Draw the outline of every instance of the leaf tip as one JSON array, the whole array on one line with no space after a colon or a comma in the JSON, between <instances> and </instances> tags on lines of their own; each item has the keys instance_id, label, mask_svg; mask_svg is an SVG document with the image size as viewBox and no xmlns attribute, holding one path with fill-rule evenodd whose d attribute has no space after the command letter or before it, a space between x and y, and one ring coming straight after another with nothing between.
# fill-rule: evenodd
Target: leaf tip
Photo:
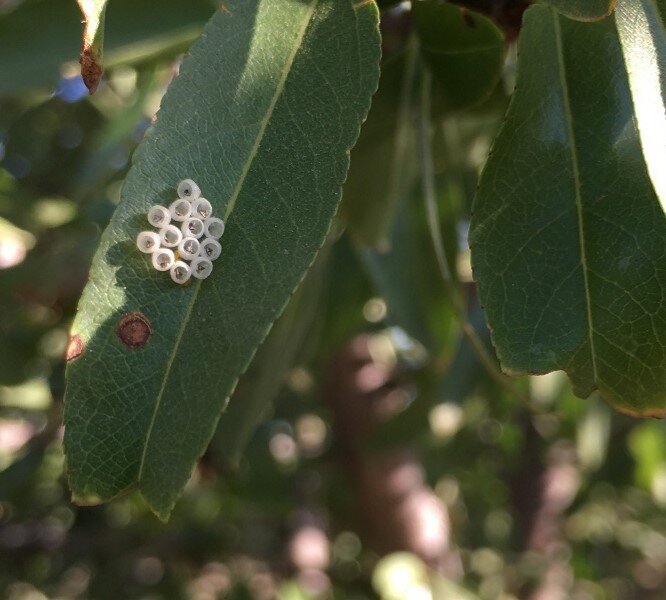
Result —
<instances>
[{"instance_id":1,"label":"leaf tip","mask_svg":"<svg viewBox=\"0 0 666 600\"><path fill-rule=\"evenodd\" d=\"M142 490L140 490L141 496L148 506L150 510L162 524L167 524L169 520L175 504L175 500L167 505L158 504L148 497L146 493Z\"/></svg>"},{"instance_id":2,"label":"leaf tip","mask_svg":"<svg viewBox=\"0 0 666 600\"><path fill-rule=\"evenodd\" d=\"M171 511L166 512L162 512L157 510L152 507L151 506L151 510L153 513L158 519L162 524L167 524L170 518L171 512Z\"/></svg>"},{"instance_id":3,"label":"leaf tip","mask_svg":"<svg viewBox=\"0 0 666 600\"><path fill-rule=\"evenodd\" d=\"M103 74L102 59L104 32L105 15L107 0L78 0L79 7L82 13L84 26L82 40L82 47L79 60L81 67L81 74L84 82L90 94L94 93L98 87Z\"/></svg>"},{"instance_id":4,"label":"leaf tip","mask_svg":"<svg viewBox=\"0 0 666 600\"><path fill-rule=\"evenodd\" d=\"M103 68L101 62L101 58L94 50L92 46L84 43L80 56L79 61L81 65L81 74L85 85L91 95L97 90L103 74Z\"/></svg>"}]
</instances>

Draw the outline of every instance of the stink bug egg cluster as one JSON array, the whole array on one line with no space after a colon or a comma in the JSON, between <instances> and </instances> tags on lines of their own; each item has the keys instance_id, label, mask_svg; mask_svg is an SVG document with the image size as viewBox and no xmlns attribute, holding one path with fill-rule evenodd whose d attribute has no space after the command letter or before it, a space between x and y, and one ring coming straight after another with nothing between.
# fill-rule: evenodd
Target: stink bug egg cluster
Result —
<instances>
[{"instance_id":1,"label":"stink bug egg cluster","mask_svg":"<svg viewBox=\"0 0 666 600\"><path fill-rule=\"evenodd\" d=\"M192 179L185 179L178 184L177 189L178 198L167 207L156 205L150 208L147 214L147 221L159 231L143 231L138 235L136 243L139 250L151 256L152 266L159 271L169 271L173 281L179 284L184 284L192 278L205 279L212 273L214 260L222 254L219 239L224 233L225 225L223 220L213 216L212 204L202 196L199 186Z\"/></svg>"}]
</instances>

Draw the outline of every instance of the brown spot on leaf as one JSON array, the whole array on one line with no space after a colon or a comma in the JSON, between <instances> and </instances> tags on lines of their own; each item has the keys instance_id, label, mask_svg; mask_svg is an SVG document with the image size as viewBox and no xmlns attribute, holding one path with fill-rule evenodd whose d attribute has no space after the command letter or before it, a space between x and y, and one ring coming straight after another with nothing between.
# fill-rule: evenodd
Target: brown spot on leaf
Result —
<instances>
[{"instance_id":1,"label":"brown spot on leaf","mask_svg":"<svg viewBox=\"0 0 666 600\"><path fill-rule=\"evenodd\" d=\"M76 358L81 355L84 349L84 344L82 340L79 335L74 335L70 337L68 345L66 351L65 358L68 362Z\"/></svg>"},{"instance_id":2,"label":"brown spot on leaf","mask_svg":"<svg viewBox=\"0 0 666 600\"><path fill-rule=\"evenodd\" d=\"M98 86L103 74L102 60L104 40L105 13L108 0L77 0L82 13L84 26L83 31L80 59L82 78L90 94L94 93Z\"/></svg>"},{"instance_id":3,"label":"brown spot on leaf","mask_svg":"<svg viewBox=\"0 0 666 600\"><path fill-rule=\"evenodd\" d=\"M463 8L460 9L461 16L466 26L470 28L476 28L477 24L475 19L468 11Z\"/></svg>"},{"instance_id":4,"label":"brown spot on leaf","mask_svg":"<svg viewBox=\"0 0 666 600\"><path fill-rule=\"evenodd\" d=\"M116 334L123 344L130 348L143 348L147 343L152 333L150 322L145 315L138 311L134 311L127 314L121 318L116 329Z\"/></svg>"},{"instance_id":5,"label":"brown spot on leaf","mask_svg":"<svg viewBox=\"0 0 666 600\"><path fill-rule=\"evenodd\" d=\"M81 51L79 61L81 65L81 72L83 80L90 94L93 94L96 90L101 80L103 74L103 70L101 63L96 54L91 46L84 44Z\"/></svg>"}]
</instances>

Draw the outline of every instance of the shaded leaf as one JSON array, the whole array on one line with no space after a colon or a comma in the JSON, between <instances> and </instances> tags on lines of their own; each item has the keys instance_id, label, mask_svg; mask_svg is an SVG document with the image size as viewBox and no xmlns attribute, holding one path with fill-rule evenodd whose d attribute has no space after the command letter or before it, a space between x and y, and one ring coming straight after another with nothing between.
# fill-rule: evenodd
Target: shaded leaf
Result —
<instances>
[{"instance_id":1,"label":"shaded leaf","mask_svg":"<svg viewBox=\"0 0 666 600\"><path fill-rule=\"evenodd\" d=\"M329 359L361 329L368 327L363 313L365 304L375 293L356 249L348 235L342 235L332 246L325 282L324 296L322 300L323 310L320 339L325 340L325 346L322 350L323 360ZM330 235L336 236L337 223Z\"/></svg>"},{"instance_id":2,"label":"shaded leaf","mask_svg":"<svg viewBox=\"0 0 666 600\"><path fill-rule=\"evenodd\" d=\"M337 0L230 2L211 19L163 100L157 122L140 147L123 188L121 202L101 240L72 331L85 343L81 356L68 364L65 447L70 483L76 502L100 503L137 486L158 517L167 518L196 461L207 446L227 397L322 244L337 206L348 166L348 157L377 86L380 49L376 7L371 1L357 4ZM153 203L166 203L174 197L178 180L191 176L227 222L222 255L209 279L181 288L150 267L146 258L135 250L134 238L145 225L145 213ZM133 317L139 329L152 334L142 348L127 348L116 335L118 323Z\"/></svg>"},{"instance_id":3,"label":"shaded leaf","mask_svg":"<svg viewBox=\"0 0 666 600\"><path fill-rule=\"evenodd\" d=\"M543 0L547 3L554 7L560 12L570 18L582 21L594 21L602 19L611 14L615 6L617 0Z\"/></svg>"},{"instance_id":4,"label":"shaded leaf","mask_svg":"<svg viewBox=\"0 0 666 600\"><path fill-rule=\"evenodd\" d=\"M474 273L502 367L512 373L543 373L562 368L571 376L576 394L587 397L596 387L615 408L639 415L663 416L666 397L666 222L646 173L634 125L628 84L622 79L621 52L612 19L595 24L581 24L558 15L553 9L536 5L527 11L519 45L520 59L517 88L506 119L484 171L475 203L470 240Z\"/></svg>"},{"instance_id":5,"label":"shaded leaf","mask_svg":"<svg viewBox=\"0 0 666 600\"><path fill-rule=\"evenodd\" d=\"M628 76L642 149L651 179L662 204L662 209L666 212L666 99L666 31L663 18L666 14L666 2L659 0L660 6L653 0L619 0L615 16L625 64Z\"/></svg>"},{"instance_id":6,"label":"shaded leaf","mask_svg":"<svg viewBox=\"0 0 666 600\"><path fill-rule=\"evenodd\" d=\"M474 349L466 336L461 333L456 351L450 364L437 384L435 400L439 402L451 402L460 403L471 394L487 374ZM490 337L485 322L483 312L474 298L474 302L469 305L469 320L479 338L487 349L492 352Z\"/></svg>"},{"instance_id":7,"label":"shaded leaf","mask_svg":"<svg viewBox=\"0 0 666 600\"><path fill-rule=\"evenodd\" d=\"M432 260L432 250L427 234L426 218L420 196L412 193L399 203L391 229L389 241L390 251L382 251L368 247L358 247L359 254L377 292L386 302L389 322L400 327L413 338L417 340L434 356L441 350L442 342L449 332L451 315L447 304L440 301L443 290L440 274Z\"/></svg>"},{"instance_id":8,"label":"shaded leaf","mask_svg":"<svg viewBox=\"0 0 666 600\"><path fill-rule=\"evenodd\" d=\"M415 153L415 141L412 106L416 66L418 55L416 45L412 43L406 52L383 65L379 88L373 100L372 107L357 143L352 153L348 179L345 184L341 214L348 224L348 231L356 241L368 246L388 248L391 223L397 204L413 187L417 171L414 159Z\"/></svg>"},{"instance_id":9,"label":"shaded leaf","mask_svg":"<svg viewBox=\"0 0 666 600\"><path fill-rule=\"evenodd\" d=\"M475 105L488 98L499 81L503 67L505 47L503 34L493 21L475 12L436 0L419 0L412 4L415 26L420 39L423 53L437 83L434 104L445 110L460 109Z\"/></svg>"},{"instance_id":10,"label":"shaded leaf","mask_svg":"<svg viewBox=\"0 0 666 600\"><path fill-rule=\"evenodd\" d=\"M400 444L413 444L417 438L429 438L431 434L429 416L433 408L443 403L461 404L484 380L486 373L467 337L460 333L454 353L444 372L438 375L427 390L422 389L426 386L421 385L419 398L394 417L379 425L368 442L374 450L390 449ZM474 329L485 346L491 349L491 344L483 313L474 298L474 303L470 305L469 319Z\"/></svg>"}]
</instances>

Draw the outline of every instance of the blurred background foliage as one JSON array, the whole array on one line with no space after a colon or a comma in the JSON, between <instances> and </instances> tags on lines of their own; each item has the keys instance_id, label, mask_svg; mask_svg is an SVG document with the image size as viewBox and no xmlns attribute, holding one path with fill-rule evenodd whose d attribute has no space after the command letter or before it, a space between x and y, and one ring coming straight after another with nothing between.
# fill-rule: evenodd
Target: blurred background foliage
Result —
<instances>
[{"instance_id":1,"label":"blurred background foliage","mask_svg":"<svg viewBox=\"0 0 666 600\"><path fill-rule=\"evenodd\" d=\"M94 509L70 504L60 442L64 363L69 328L97 240L116 205L131 155L151 122L183 52L215 8L208 0L112 0L107 15L106 76L96 95L88 96L76 69L81 20L73 0L0 0L0 543L0 595L10 600L53 598L381 598L385 599L494 598L658 599L666 596L666 432L663 422L634 420L612 412L599 398L576 399L561 373L517 380L518 397L489 377L461 332L436 266L419 177L418 90L426 67L433 74L432 130L439 216L451 272L466 301L471 325L487 345L487 334L471 278L466 237L471 200L479 171L508 102L515 69L515 40L525 2L467 1L468 11L431 2L418 7L413 19L406 4L383 2L383 80L353 158L340 217L316 263L240 383L220 428L167 526L159 523L133 495ZM256 431L234 413L240 404L254 406ZM441 45L438 27L452 32Z\"/></svg>"}]
</instances>

